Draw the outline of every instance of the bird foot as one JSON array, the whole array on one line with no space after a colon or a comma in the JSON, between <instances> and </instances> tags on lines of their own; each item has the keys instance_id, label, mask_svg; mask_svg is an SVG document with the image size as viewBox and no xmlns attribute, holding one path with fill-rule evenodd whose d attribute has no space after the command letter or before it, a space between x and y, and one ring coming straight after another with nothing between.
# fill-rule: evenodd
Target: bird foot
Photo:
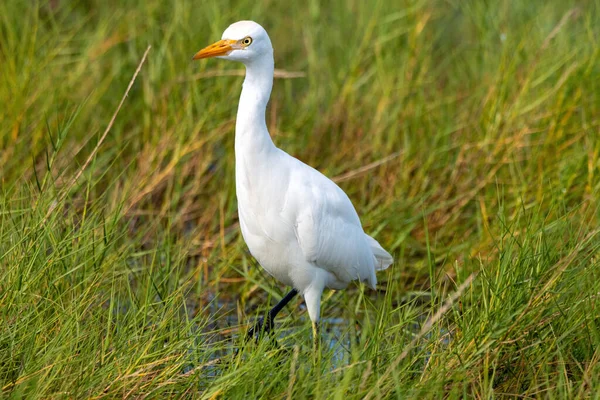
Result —
<instances>
[{"instance_id":1,"label":"bird foot","mask_svg":"<svg viewBox=\"0 0 600 400\"><path fill-rule=\"evenodd\" d=\"M260 317L257 321L255 325L249 329L246 335L246 341L253 338L257 341L265 334L270 334L273 329L274 325L272 319L268 315L266 318Z\"/></svg>"}]
</instances>

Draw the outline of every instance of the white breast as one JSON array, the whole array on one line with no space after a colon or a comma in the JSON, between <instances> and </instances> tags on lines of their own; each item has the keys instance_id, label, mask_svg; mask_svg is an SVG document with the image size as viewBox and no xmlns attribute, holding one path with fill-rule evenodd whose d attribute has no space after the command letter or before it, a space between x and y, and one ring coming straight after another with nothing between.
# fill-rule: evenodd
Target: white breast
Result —
<instances>
[{"instance_id":1,"label":"white breast","mask_svg":"<svg viewBox=\"0 0 600 400\"><path fill-rule=\"evenodd\" d=\"M284 284L293 286L293 281L289 270L302 264L302 259L295 232L293 210L289 209L286 195L289 184L289 171L279 163L276 169L254 165L249 161L242 158L237 160L236 169L236 191L238 203L238 211L242 235L251 253L268 273ZM252 174L245 174L249 167L254 169Z\"/></svg>"}]
</instances>

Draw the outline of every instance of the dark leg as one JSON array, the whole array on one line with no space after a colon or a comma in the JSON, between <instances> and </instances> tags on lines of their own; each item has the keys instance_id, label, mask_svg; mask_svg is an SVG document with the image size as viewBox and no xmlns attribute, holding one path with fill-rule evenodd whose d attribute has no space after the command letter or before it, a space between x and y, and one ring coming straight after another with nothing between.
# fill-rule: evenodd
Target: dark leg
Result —
<instances>
[{"instance_id":1,"label":"dark leg","mask_svg":"<svg viewBox=\"0 0 600 400\"><path fill-rule=\"evenodd\" d=\"M256 336L257 340L263 332L268 333L272 330L273 326L273 322L276 316L281 310L284 306L288 304L298 293L297 289L292 289L288 294L267 313L266 318L260 317L256 324L248 330L246 338L248 339Z\"/></svg>"}]
</instances>

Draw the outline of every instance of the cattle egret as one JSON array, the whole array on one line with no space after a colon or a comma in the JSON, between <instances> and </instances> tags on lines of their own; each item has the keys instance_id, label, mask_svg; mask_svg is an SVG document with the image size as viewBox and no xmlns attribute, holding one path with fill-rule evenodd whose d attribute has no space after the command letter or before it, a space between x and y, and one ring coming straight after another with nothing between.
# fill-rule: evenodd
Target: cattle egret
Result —
<instances>
[{"instance_id":1,"label":"cattle egret","mask_svg":"<svg viewBox=\"0 0 600 400\"><path fill-rule=\"evenodd\" d=\"M376 287L376 271L384 270L393 262L393 258L375 239L364 233L357 213L347 195L332 181L316 170L284 152L274 145L266 126L265 113L272 89L274 70L273 48L267 32L257 23L250 21L240 21L229 26L224 32L221 40L201 50L193 56L194 60L214 57L241 62L245 65L246 73L237 113L235 136L236 189L240 227L244 239L251 253L268 273L281 282L293 288L275 307L248 332L249 337L272 329L274 316L297 294L302 293L312 323L314 339L317 340L321 298L324 288L343 289L353 280L365 281L372 288Z\"/></svg>"}]
</instances>

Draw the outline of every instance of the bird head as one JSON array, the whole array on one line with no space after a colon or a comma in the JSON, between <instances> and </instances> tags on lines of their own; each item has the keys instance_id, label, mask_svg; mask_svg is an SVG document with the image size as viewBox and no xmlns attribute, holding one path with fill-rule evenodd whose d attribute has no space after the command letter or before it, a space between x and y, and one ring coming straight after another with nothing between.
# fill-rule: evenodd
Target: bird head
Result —
<instances>
[{"instance_id":1,"label":"bird head","mask_svg":"<svg viewBox=\"0 0 600 400\"><path fill-rule=\"evenodd\" d=\"M192 58L195 60L214 57L242 62L246 64L251 62L263 54L273 52L272 45L268 35L262 26L255 22L251 21L239 21L229 26L224 32L221 40L206 47L195 54Z\"/></svg>"}]
</instances>

